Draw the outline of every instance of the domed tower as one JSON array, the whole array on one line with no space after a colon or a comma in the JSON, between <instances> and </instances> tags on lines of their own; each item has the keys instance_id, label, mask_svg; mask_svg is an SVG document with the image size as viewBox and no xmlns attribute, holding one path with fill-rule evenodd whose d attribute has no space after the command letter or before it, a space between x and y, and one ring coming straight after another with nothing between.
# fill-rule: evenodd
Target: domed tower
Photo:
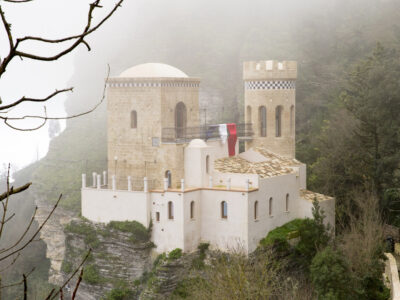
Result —
<instances>
[{"instance_id":1,"label":"domed tower","mask_svg":"<svg viewBox=\"0 0 400 300\"><path fill-rule=\"evenodd\" d=\"M295 156L295 83L297 76L297 62L293 61L250 61L244 62L243 71L243 77L245 85L245 123L252 123L254 133L253 140L246 140L246 149L253 147L263 147L277 154L294 158Z\"/></svg>"},{"instance_id":2,"label":"domed tower","mask_svg":"<svg viewBox=\"0 0 400 300\"><path fill-rule=\"evenodd\" d=\"M184 177L183 163L184 165L183 147L187 141L185 137L187 127L199 126L199 78L190 78L182 71L169 65L156 63L149 63L138 65L126 70L117 77L109 78L107 82L108 144L108 164L109 180L113 174L117 177L117 189L125 189L127 185L127 177L131 176L132 185L143 185L143 177L147 177L151 188L160 188L163 184L163 178L168 178L170 188L177 187L180 179Z\"/></svg>"}]
</instances>

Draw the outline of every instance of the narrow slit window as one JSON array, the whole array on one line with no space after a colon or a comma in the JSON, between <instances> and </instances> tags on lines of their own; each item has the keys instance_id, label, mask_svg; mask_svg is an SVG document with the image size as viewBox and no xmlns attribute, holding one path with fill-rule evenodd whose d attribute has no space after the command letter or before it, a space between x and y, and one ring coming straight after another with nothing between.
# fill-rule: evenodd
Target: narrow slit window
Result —
<instances>
[{"instance_id":1,"label":"narrow slit window","mask_svg":"<svg viewBox=\"0 0 400 300\"><path fill-rule=\"evenodd\" d=\"M282 106L277 106L275 112L275 121L276 137L281 137L282 135L282 110L283 110Z\"/></svg>"},{"instance_id":2,"label":"narrow slit window","mask_svg":"<svg viewBox=\"0 0 400 300\"><path fill-rule=\"evenodd\" d=\"M290 109L290 134L293 135L294 135L295 127L295 118L294 105L292 105Z\"/></svg>"},{"instance_id":3,"label":"narrow slit window","mask_svg":"<svg viewBox=\"0 0 400 300\"><path fill-rule=\"evenodd\" d=\"M227 209L227 205L226 201L222 201L221 204L221 218L223 219L227 219L227 213L228 213Z\"/></svg>"},{"instance_id":4,"label":"narrow slit window","mask_svg":"<svg viewBox=\"0 0 400 300\"><path fill-rule=\"evenodd\" d=\"M286 212L290 211L289 210L289 194L286 194L286 203L285 208L286 206Z\"/></svg>"},{"instance_id":5,"label":"narrow slit window","mask_svg":"<svg viewBox=\"0 0 400 300\"><path fill-rule=\"evenodd\" d=\"M260 136L262 137L266 137L267 135L267 116L266 107L264 106L260 106L259 109L259 126Z\"/></svg>"},{"instance_id":6,"label":"narrow slit window","mask_svg":"<svg viewBox=\"0 0 400 300\"><path fill-rule=\"evenodd\" d=\"M156 212L156 221L159 222L160 220L160 213L158 212Z\"/></svg>"},{"instance_id":7,"label":"narrow slit window","mask_svg":"<svg viewBox=\"0 0 400 300\"><path fill-rule=\"evenodd\" d=\"M137 113L134 109L132 112L131 110L131 128L137 128Z\"/></svg>"},{"instance_id":8,"label":"narrow slit window","mask_svg":"<svg viewBox=\"0 0 400 300\"><path fill-rule=\"evenodd\" d=\"M190 219L194 219L195 213L195 202L193 201L191 201L190 206Z\"/></svg>"},{"instance_id":9,"label":"narrow slit window","mask_svg":"<svg viewBox=\"0 0 400 300\"><path fill-rule=\"evenodd\" d=\"M254 206L254 219L257 220L258 218L258 201L255 201Z\"/></svg>"},{"instance_id":10,"label":"narrow slit window","mask_svg":"<svg viewBox=\"0 0 400 300\"><path fill-rule=\"evenodd\" d=\"M175 219L174 218L174 210L173 203L174 202L170 201L168 203L168 218L171 220Z\"/></svg>"},{"instance_id":11,"label":"narrow slit window","mask_svg":"<svg viewBox=\"0 0 400 300\"><path fill-rule=\"evenodd\" d=\"M165 178L167 178L168 182L168 188L171 188L172 186L172 175L170 170L167 170L165 173Z\"/></svg>"},{"instance_id":12,"label":"narrow slit window","mask_svg":"<svg viewBox=\"0 0 400 300\"><path fill-rule=\"evenodd\" d=\"M273 198L271 198L273 197L269 198L269 216L272 216L273 210Z\"/></svg>"}]
</instances>

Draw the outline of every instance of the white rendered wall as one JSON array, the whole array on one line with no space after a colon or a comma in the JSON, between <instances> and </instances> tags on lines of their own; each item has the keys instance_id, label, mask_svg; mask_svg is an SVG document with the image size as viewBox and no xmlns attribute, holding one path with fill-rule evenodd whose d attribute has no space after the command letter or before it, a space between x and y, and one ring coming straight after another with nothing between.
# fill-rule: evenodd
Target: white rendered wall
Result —
<instances>
[{"instance_id":1,"label":"white rendered wall","mask_svg":"<svg viewBox=\"0 0 400 300\"><path fill-rule=\"evenodd\" d=\"M184 157L185 182L187 187L209 187L209 177L213 176L214 170L214 161L217 159L227 157L229 156L228 149L228 143L223 144L220 140L214 140L210 141L207 141L207 147L193 147L189 146L185 148ZM206 170L206 164L207 156L209 156L209 169L207 174ZM236 152L238 154L239 146L238 141L235 146ZM242 185L245 186L245 179L243 179ZM214 180L214 184L218 184Z\"/></svg>"},{"instance_id":2,"label":"white rendered wall","mask_svg":"<svg viewBox=\"0 0 400 300\"><path fill-rule=\"evenodd\" d=\"M176 248L180 248L184 251L184 239L183 232L184 228L183 225L184 221L183 204L183 194L175 192L167 192L163 193L151 193L151 215L153 219L153 232L152 239L156 246L156 251L160 253L168 252ZM174 209L174 219L168 219L168 201L172 201ZM160 222L156 221L156 212L160 212Z\"/></svg>"},{"instance_id":3,"label":"white rendered wall","mask_svg":"<svg viewBox=\"0 0 400 300\"><path fill-rule=\"evenodd\" d=\"M249 252L253 251L257 248L259 241L267 235L269 231L290 221L298 217L299 193L297 180L295 174L289 174L280 176L262 179L260 179L259 186L259 190L254 192L249 193L248 210L248 217L249 223L248 227L249 233ZM258 218L254 220L254 205L255 201L258 201ZM272 216L269 215L269 200L271 196L273 198L272 209ZM289 210L286 212L286 194L289 194Z\"/></svg>"},{"instance_id":4,"label":"white rendered wall","mask_svg":"<svg viewBox=\"0 0 400 300\"><path fill-rule=\"evenodd\" d=\"M202 150L207 148L190 147L186 147L184 151L184 159L185 185L188 187L203 187L203 182L205 175L204 176L205 170L205 164L202 163Z\"/></svg>"},{"instance_id":5,"label":"white rendered wall","mask_svg":"<svg viewBox=\"0 0 400 300\"><path fill-rule=\"evenodd\" d=\"M148 194L143 192L116 191L101 189L83 188L81 191L81 202L82 216L94 222L107 223L111 221L138 221L147 227L150 220L150 212L149 207Z\"/></svg>"},{"instance_id":6,"label":"white rendered wall","mask_svg":"<svg viewBox=\"0 0 400 300\"><path fill-rule=\"evenodd\" d=\"M209 242L212 248L216 248L225 251L241 248L239 249L247 252L247 226L247 193L209 190L202 190L201 207L201 240L204 242ZM221 201L227 201L227 219L221 218Z\"/></svg>"},{"instance_id":7,"label":"white rendered wall","mask_svg":"<svg viewBox=\"0 0 400 300\"><path fill-rule=\"evenodd\" d=\"M335 230L335 200L336 199L332 198L331 199L320 201L319 204L325 215L324 223L327 224L325 225L330 224L332 230ZM301 218L313 218L312 214L312 210L313 204L312 202L302 198L300 198L299 202L298 217Z\"/></svg>"},{"instance_id":8,"label":"white rendered wall","mask_svg":"<svg viewBox=\"0 0 400 300\"><path fill-rule=\"evenodd\" d=\"M307 187L306 183L307 179L307 171L306 166L305 164L301 164L297 166L293 166L292 169L297 173L297 177L298 185L299 189L306 189Z\"/></svg>"},{"instance_id":9,"label":"white rendered wall","mask_svg":"<svg viewBox=\"0 0 400 300\"><path fill-rule=\"evenodd\" d=\"M202 213L201 206L202 198L201 200L202 195L202 191L200 190L184 193L184 199L183 203L184 209L184 248L183 248L185 252L191 252L196 250L198 245L201 241L201 219ZM192 220L190 217L190 203L194 200L194 217Z\"/></svg>"},{"instance_id":10,"label":"white rendered wall","mask_svg":"<svg viewBox=\"0 0 400 300\"><path fill-rule=\"evenodd\" d=\"M234 188L246 189L247 185L247 179L251 180L250 181L250 188L258 188L259 184L259 178L258 174L254 174L228 173L223 173L216 170L215 170L213 174L213 182L214 186L222 185L226 185L229 178L231 181L231 187Z\"/></svg>"}]
</instances>

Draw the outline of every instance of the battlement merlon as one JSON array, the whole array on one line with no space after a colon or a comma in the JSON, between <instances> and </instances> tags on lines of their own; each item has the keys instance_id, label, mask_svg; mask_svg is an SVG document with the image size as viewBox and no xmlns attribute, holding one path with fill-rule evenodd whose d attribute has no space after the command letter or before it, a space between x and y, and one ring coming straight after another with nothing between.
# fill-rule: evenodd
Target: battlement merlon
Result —
<instances>
[{"instance_id":1,"label":"battlement merlon","mask_svg":"<svg viewBox=\"0 0 400 300\"><path fill-rule=\"evenodd\" d=\"M297 76L297 61L281 61L269 60L267 61L247 61L243 63L243 81L258 80L296 80Z\"/></svg>"}]
</instances>

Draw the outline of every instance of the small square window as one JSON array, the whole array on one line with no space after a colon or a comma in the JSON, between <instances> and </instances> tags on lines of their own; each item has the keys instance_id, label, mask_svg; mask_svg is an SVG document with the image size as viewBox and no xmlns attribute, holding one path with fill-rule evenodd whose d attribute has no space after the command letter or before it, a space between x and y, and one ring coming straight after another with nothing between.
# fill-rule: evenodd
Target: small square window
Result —
<instances>
[{"instance_id":1,"label":"small square window","mask_svg":"<svg viewBox=\"0 0 400 300\"><path fill-rule=\"evenodd\" d=\"M158 137L153 137L152 140L152 146L154 147L158 147L160 146L160 142Z\"/></svg>"}]
</instances>

